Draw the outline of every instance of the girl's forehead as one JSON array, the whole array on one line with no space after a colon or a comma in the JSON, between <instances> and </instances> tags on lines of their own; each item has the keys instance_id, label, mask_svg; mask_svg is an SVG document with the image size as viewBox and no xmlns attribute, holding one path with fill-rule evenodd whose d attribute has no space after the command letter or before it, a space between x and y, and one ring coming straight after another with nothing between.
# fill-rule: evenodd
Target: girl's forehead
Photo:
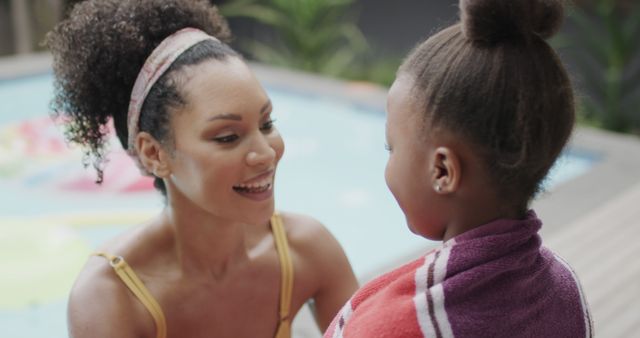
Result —
<instances>
[{"instance_id":1,"label":"girl's forehead","mask_svg":"<svg viewBox=\"0 0 640 338\"><path fill-rule=\"evenodd\" d=\"M419 111L419 102L416 98L414 87L414 82L411 78L405 77L399 77L393 84L389 91L387 98L387 113L391 115L400 116L404 119L411 117L413 123L415 113Z\"/></svg>"}]
</instances>

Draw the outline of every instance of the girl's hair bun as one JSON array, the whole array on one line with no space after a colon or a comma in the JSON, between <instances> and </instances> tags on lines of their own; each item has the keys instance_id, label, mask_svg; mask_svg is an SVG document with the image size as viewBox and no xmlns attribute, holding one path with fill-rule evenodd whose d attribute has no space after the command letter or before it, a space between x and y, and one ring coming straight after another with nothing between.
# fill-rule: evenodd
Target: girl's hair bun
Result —
<instances>
[{"instance_id":1,"label":"girl's hair bun","mask_svg":"<svg viewBox=\"0 0 640 338\"><path fill-rule=\"evenodd\" d=\"M463 32L467 39L487 43L497 43L503 41L523 40L535 35L545 39L554 35L562 24L564 9L561 0L460 0L460 12Z\"/></svg>"}]
</instances>

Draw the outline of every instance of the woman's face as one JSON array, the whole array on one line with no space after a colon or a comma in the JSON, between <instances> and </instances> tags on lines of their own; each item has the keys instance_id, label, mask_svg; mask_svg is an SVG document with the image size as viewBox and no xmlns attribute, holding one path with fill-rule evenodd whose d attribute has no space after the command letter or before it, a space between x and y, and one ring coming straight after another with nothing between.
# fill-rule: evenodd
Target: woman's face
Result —
<instances>
[{"instance_id":1,"label":"woman's face","mask_svg":"<svg viewBox=\"0 0 640 338\"><path fill-rule=\"evenodd\" d=\"M268 220L274 210L273 184L276 168L284 150L284 143L271 118L272 106L269 98L246 64L235 56L222 61L212 60L186 68L179 76L183 77L181 92L186 102L184 108L174 113L171 122L174 143L170 158L170 194L181 195L201 209L220 218L254 224Z\"/></svg>"},{"instance_id":2,"label":"woman's face","mask_svg":"<svg viewBox=\"0 0 640 338\"><path fill-rule=\"evenodd\" d=\"M412 91L413 81L410 77L400 76L395 81L389 91L387 102L386 138L390 153L385 172L385 178L388 186L406 217L408 225L412 232L430 239L441 239L444 230L437 216L437 207L434 202L435 196L431 179L432 165L430 158L434 150L433 144L424 136L425 128L421 110L411 95Z\"/></svg>"}]
</instances>

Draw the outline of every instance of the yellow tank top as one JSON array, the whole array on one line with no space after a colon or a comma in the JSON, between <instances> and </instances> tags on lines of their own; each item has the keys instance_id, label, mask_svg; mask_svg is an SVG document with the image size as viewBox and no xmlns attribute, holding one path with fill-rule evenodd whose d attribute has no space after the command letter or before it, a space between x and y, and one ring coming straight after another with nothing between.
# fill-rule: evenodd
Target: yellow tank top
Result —
<instances>
[{"instance_id":1,"label":"yellow tank top","mask_svg":"<svg viewBox=\"0 0 640 338\"><path fill-rule=\"evenodd\" d=\"M277 329L274 338L291 338L290 306L293 287L294 274L292 261L284 227L280 215L276 213L271 217L271 228L273 233L281 267L281 281L279 311L279 320ZM104 257L108 260L118 276L147 309L153 318L157 329L156 338L166 338L167 331L166 324L166 320L159 304L126 262L122 257L108 254L108 253L99 252L94 254L95 255Z\"/></svg>"}]
</instances>

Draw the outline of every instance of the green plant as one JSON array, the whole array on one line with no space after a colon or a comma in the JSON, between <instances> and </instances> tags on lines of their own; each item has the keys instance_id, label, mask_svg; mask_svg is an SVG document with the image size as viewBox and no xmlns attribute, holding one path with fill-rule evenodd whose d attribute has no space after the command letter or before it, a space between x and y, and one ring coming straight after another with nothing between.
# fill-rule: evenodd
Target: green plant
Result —
<instances>
[{"instance_id":1,"label":"green plant","mask_svg":"<svg viewBox=\"0 0 640 338\"><path fill-rule=\"evenodd\" d=\"M576 32L559 36L554 42L556 46L566 50L583 90L578 106L582 114L581 119L592 125L598 125L611 130L625 132L640 132L640 3L633 1L595 0L584 0L577 6L571 8L569 12L569 22L575 26Z\"/></svg>"},{"instance_id":2,"label":"green plant","mask_svg":"<svg viewBox=\"0 0 640 338\"><path fill-rule=\"evenodd\" d=\"M402 61L402 56L388 56L372 55L372 57L359 61L358 64L351 67L340 76L349 80L373 82L389 88L395 79L396 73Z\"/></svg>"},{"instance_id":3,"label":"green plant","mask_svg":"<svg viewBox=\"0 0 640 338\"><path fill-rule=\"evenodd\" d=\"M230 18L237 17L249 18L271 27L278 37L278 41L267 43L255 39L240 41L241 45L258 60L268 63L336 76L345 73L367 49L367 42L349 13L354 0L235 0L219 6L223 15Z\"/></svg>"}]
</instances>

